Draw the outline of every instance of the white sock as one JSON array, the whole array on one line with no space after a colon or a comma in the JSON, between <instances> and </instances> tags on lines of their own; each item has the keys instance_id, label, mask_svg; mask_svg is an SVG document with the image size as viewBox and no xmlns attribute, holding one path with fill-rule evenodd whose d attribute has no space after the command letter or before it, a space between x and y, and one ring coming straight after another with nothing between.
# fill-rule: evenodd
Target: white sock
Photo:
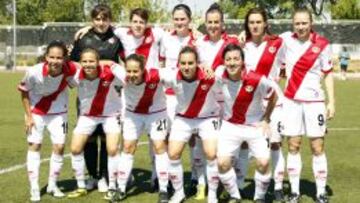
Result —
<instances>
[{"instance_id":1,"label":"white sock","mask_svg":"<svg viewBox=\"0 0 360 203\"><path fill-rule=\"evenodd\" d=\"M182 164L180 159L176 160L170 160L169 171L169 176L176 194L184 194L183 181L183 171Z\"/></svg>"},{"instance_id":2,"label":"white sock","mask_svg":"<svg viewBox=\"0 0 360 203\"><path fill-rule=\"evenodd\" d=\"M274 186L274 190L282 190L283 186L284 174L285 166L285 162L281 147L277 150L271 150L271 159L272 163L273 175L275 185Z\"/></svg>"},{"instance_id":3,"label":"white sock","mask_svg":"<svg viewBox=\"0 0 360 203\"><path fill-rule=\"evenodd\" d=\"M120 157L119 159L118 166L118 186L121 191L124 192L126 191L126 185L131 172L133 167L134 157L132 154L125 153L123 152Z\"/></svg>"},{"instance_id":4,"label":"white sock","mask_svg":"<svg viewBox=\"0 0 360 203\"><path fill-rule=\"evenodd\" d=\"M53 152L50 159L49 180L48 178L48 187L55 187L58 177L60 174L61 169L63 164L63 155L56 154Z\"/></svg>"},{"instance_id":5,"label":"white sock","mask_svg":"<svg viewBox=\"0 0 360 203\"><path fill-rule=\"evenodd\" d=\"M300 194L300 188L299 190L300 180L300 175L302 167L302 163L300 153L294 154L288 153L287 160L287 168L289 179L289 180L291 187L291 192L293 193Z\"/></svg>"},{"instance_id":6,"label":"white sock","mask_svg":"<svg viewBox=\"0 0 360 203\"><path fill-rule=\"evenodd\" d=\"M205 156L203 152L202 143L200 139L199 138L195 138L196 140L195 145L192 149L193 157L192 164L195 171L198 183L198 185L206 185L206 178L205 174L206 170L205 165L206 161Z\"/></svg>"},{"instance_id":7,"label":"white sock","mask_svg":"<svg viewBox=\"0 0 360 203\"><path fill-rule=\"evenodd\" d=\"M216 192L218 187L219 181L218 168L217 164L217 160L216 159L214 160L207 160L206 172L207 172L208 191L208 200L215 200L217 199Z\"/></svg>"},{"instance_id":8,"label":"white sock","mask_svg":"<svg viewBox=\"0 0 360 203\"><path fill-rule=\"evenodd\" d=\"M159 185L159 191L166 192L167 192L167 189L169 177L168 169L169 171L169 159L167 154L166 152L164 153L155 155L155 162L157 174Z\"/></svg>"},{"instance_id":9,"label":"white sock","mask_svg":"<svg viewBox=\"0 0 360 203\"><path fill-rule=\"evenodd\" d=\"M227 190L231 197L239 199L241 198L237 185L236 179L236 175L234 170L232 167L230 170L224 173L223 174L219 173L219 177L225 188Z\"/></svg>"},{"instance_id":10,"label":"white sock","mask_svg":"<svg viewBox=\"0 0 360 203\"><path fill-rule=\"evenodd\" d=\"M317 190L317 196L322 195L320 194L325 194L325 190L327 181L327 175L328 171L327 166L327 159L325 153L322 154L318 156L313 155L312 165L313 169L313 173L314 173Z\"/></svg>"},{"instance_id":11,"label":"white sock","mask_svg":"<svg viewBox=\"0 0 360 203\"><path fill-rule=\"evenodd\" d=\"M77 155L72 154L71 158L73 171L74 171L76 180L77 180L77 184L78 188L85 188L85 175L84 171L85 169L85 165L84 154L82 153Z\"/></svg>"},{"instance_id":12,"label":"white sock","mask_svg":"<svg viewBox=\"0 0 360 203\"><path fill-rule=\"evenodd\" d=\"M39 189L39 177L40 159L40 152L30 151L30 149L27 153L27 168L28 176L31 188L34 189Z\"/></svg>"},{"instance_id":13,"label":"white sock","mask_svg":"<svg viewBox=\"0 0 360 203\"><path fill-rule=\"evenodd\" d=\"M245 179L247 175L249 160L249 150L247 149L240 149L239 155L236 159L235 170L237 178L237 184L239 189L243 189L245 186Z\"/></svg>"},{"instance_id":14,"label":"white sock","mask_svg":"<svg viewBox=\"0 0 360 203\"><path fill-rule=\"evenodd\" d=\"M259 199L265 199L265 195L267 191L268 187L270 183L271 177L271 173L269 172L266 174L262 174L257 171L255 171L255 178L254 176L255 182L255 189L254 200Z\"/></svg>"},{"instance_id":15,"label":"white sock","mask_svg":"<svg viewBox=\"0 0 360 203\"><path fill-rule=\"evenodd\" d=\"M109 185L109 189L116 189L117 174L119 162L120 155L118 153L114 156L108 156L108 167Z\"/></svg>"}]
</instances>

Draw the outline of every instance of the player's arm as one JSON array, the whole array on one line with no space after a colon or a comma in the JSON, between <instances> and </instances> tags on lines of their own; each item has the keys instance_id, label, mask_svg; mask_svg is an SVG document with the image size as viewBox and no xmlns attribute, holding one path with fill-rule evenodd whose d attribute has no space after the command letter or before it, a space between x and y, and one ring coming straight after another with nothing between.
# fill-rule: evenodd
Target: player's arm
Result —
<instances>
[{"instance_id":1,"label":"player's arm","mask_svg":"<svg viewBox=\"0 0 360 203\"><path fill-rule=\"evenodd\" d=\"M84 27L80 29L76 32L74 36L74 40L76 41L80 39L92 29L92 26L88 26Z\"/></svg>"},{"instance_id":2,"label":"player's arm","mask_svg":"<svg viewBox=\"0 0 360 203\"><path fill-rule=\"evenodd\" d=\"M330 119L334 117L335 115L335 101L334 84L333 75L331 71L330 73L326 74L324 79L325 81L325 87L327 94L328 98L327 111L327 119Z\"/></svg>"},{"instance_id":3,"label":"player's arm","mask_svg":"<svg viewBox=\"0 0 360 203\"><path fill-rule=\"evenodd\" d=\"M31 113L31 108L29 94L27 91L21 91L21 98L25 113L25 130L26 134L28 134L30 133L32 128L35 124Z\"/></svg>"}]
</instances>

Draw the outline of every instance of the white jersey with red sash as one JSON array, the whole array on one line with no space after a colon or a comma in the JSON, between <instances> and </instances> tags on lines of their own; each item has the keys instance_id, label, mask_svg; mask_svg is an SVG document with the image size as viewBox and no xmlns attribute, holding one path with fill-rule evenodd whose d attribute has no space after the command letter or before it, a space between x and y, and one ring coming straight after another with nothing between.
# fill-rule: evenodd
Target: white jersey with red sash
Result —
<instances>
[{"instance_id":1,"label":"white jersey with red sash","mask_svg":"<svg viewBox=\"0 0 360 203\"><path fill-rule=\"evenodd\" d=\"M288 32L281 35L284 40L286 50L285 53L285 58L287 81L284 94L287 98L299 101L324 101L324 93L321 87L321 79L324 74L329 73L332 69L331 52L328 40L316 33L312 32L309 40L304 42L300 41L294 33Z\"/></svg>"},{"instance_id":2,"label":"white jersey with red sash","mask_svg":"<svg viewBox=\"0 0 360 203\"><path fill-rule=\"evenodd\" d=\"M264 113L263 100L271 89L277 89L276 84L272 81L268 79L263 75L258 74L252 71L246 73L245 70L242 74L242 79L238 81L232 81L229 77L227 72L224 66L219 66L215 73L217 85L220 85L225 99L224 112L223 118L230 122L235 124L252 125L260 121Z\"/></svg>"},{"instance_id":3,"label":"white jersey with red sash","mask_svg":"<svg viewBox=\"0 0 360 203\"><path fill-rule=\"evenodd\" d=\"M25 76L21 82L18 86L18 90L28 92L29 94L31 109L32 113L40 115L48 115L66 113L68 110L68 85L72 86L71 82L75 74L76 70L75 64L70 62L66 62L63 66L63 72L59 76L53 77L49 75L48 64L46 63L41 63L34 66L28 69Z\"/></svg>"},{"instance_id":4,"label":"white jersey with red sash","mask_svg":"<svg viewBox=\"0 0 360 203\"><path fill-rule=\"evenodd\" d=\"M161 112L166 110L166 100L164 91L164 87L162 83L160 83L160 76L159 69L148 69L150 70L145 70L144 75L144 82L138 85L132 84L127 83L127 79L126 78L125 73L115 73L116 77L120 78L123 84L124 95L125 99L125 109L130 112L142 114L149 114L154 113Z\"/></svg>"},{"instance_id":5,"label":"white jersey with red sash","mask_svg":"<svg viewBox=\"0 0 360 203\"><path fill-rule=\"evenodd\" d=\"M82 116L103 117L116 116L121 114L122 104L121 98L119 98L119 92L115 89L122 85L121 81L114 76L114 69L121 67L115 65L111 66L111 67L107 65L103 66L98 66L99 75L93 80L89 80L85 78L85 74L83 68L79 69L76 74L74 79L78 87L78 94L80 111L80 115Z\"/></svg>"},{"instance_id":6,"label":"white jersey with red sash","mask_svg":"<svg viewBox=\"0 0 360 203\"><path fill-rule=\"evenodd\" d=\"M250 70L262 75L265 75L266 77L277 78L282 64L283 55L284 55L282 47L283 41L281 37L275 36L265 36L264 42L257 44L251 41L247 41L244 48L245 56L245 69Z\"/></svg>"},{"instance_id":7,"label":"white jersey with red sash","mask_svg":"<svg viewBox=\"0 0 360 203\"><path fill-rule=\"evenodd\" d=\"M146 28L144 36L140 38L136 38L133 34L130 28L123 28L119 27L121 28L116 28L114 32L116 36L120 39L123 44L125 52L123 55L126 57L134 53L145 56L146 62L145 68L150 69L148 68L159 67L159 60L160 42L163 36L164 32L161 28Z\"/></svg>"},{"instance_id":8,"label":"white jersey with red sash","mask_svg":"<svg viewBox=\"0 0 360 203\"><path fill-rule=\"evenodd\" d=\"M216 42L211 41L209 35L206 35L200 38L196 41L196 46L199 56L201 64L205 64L207 67L211 67L215 71L216 67L223 64L222 54L225 47L229 44L233 43L237 44L239 43L236 37L230 37L225 33L223 33L220 40Z\"/></svg>"},{"instance_id":9,"label":"white jersey with red sash","mask_svg":"<svg viewBox=\"0 0 360 203\"><path fill-rule=\"evenodd\" d=\"M162 74L161 78L164 82L166 86L173 88L175 92L176 98L178 102L176 109L176 115L187 118L204 118L217 117L219 114L220 107L216 99L216 94L219 90L215 83L215 79L206 79L204 74L202 70L198 68L196 73L196 77L195 81L189 82L184 79L180 71L171 71L171 74L169 69L166 73Z\"/></svg>"}]
</instances>

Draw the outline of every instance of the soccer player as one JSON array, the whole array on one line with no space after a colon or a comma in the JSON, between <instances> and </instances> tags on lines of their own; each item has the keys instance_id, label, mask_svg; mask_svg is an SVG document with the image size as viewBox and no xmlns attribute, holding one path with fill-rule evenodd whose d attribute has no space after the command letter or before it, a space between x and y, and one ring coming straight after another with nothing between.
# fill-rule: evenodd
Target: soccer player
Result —
<instances>
[{"instance_id":1,"label":"soccer player","mask_svg":"<svg viewBox=\"0 0 360 203\"><path fill-rule=\"evenodd\" d=\"M168 116L166 110L166 101L164 87L160 80L160 76L159 69L145 69L145 63L143 55L131 54L125 60L126 73L119 74L116 76L122 80L125 100L125 110L123 122L123 139L121 156L119 161L118 174L119 199L125 199L126 184L133 167L134 155L139 137L145 132L150 135L153 144L155 155L155 163L159 185L159 203L168 203L167 187L168 183L168 165L169 161L167 151L165 139L168 132Z\"/></svg>"},{"instance_id":2,"label":"soccer player","mask_svg":"<svg viewBox=\"0 0 360 203\"><path fill-rule=\"evenodd\" d=\"M25 112L25 128L28 142L27 165L28 176L30 183L30 200L35 202L40 201L39 172L40 164L40 151L45 127L50 133L53 149L50 161L50 166L48 184L46 191L56 197L64 197L64 193L59 189L56 182L61 170L63 163L63 158L65 139L68 127L67 119L68 103L68 87L72 78L76 72L76 68L74 64L66 60L67 54L67 49L64 43L60 41L53 41L46 47L45 62L35 65L34 67L28 68L25 76L22 80L18 87L21 93L21 97Z\"/></svg>"},{"instance_id":3,"label":"soccer player","mask_svg":"<svg viewBox=\"0 0 360 203\"><path fill-rule=\"evenodd\" d=\"M179 53L183 47L188 46L195 46L195 35L190 27L192 16L190 8L184 4L177 4L173 9L172 14L172 18L174 30L171 32L165 32L161 42L160 53L160 61L163 62L163 66L169 68L173 68L176 72L177 66ZM201 144L198 140L198 145L194 145L195 135L194 135L189 143L190 149L191 167L192 165L191 178L191 186L195 188L200 180L200 185L204 186L205 182L204 171L199 174L200 178L198 178L198 174L196 172L200 170L204 170L204 161L202 149ZM167 110L170 121L169 128L175 116L175 110L177 103L176 97L173 90L170 88L166 89L166 94ZM205 198L205 192L206 191L199 189L195 196L195 199L201 200Z\"/></svg>"},{"instance_id":4,"label":"soccer player","mask_svg":"<svg viewBox=\"0 0 360 203\"><path fill-rule=\"evenodd\" d=\"M218 150L217 154L219 169L219 176L225 188L229 193L231 197L231 202L240 202L241 198L236 181L236 174L232 167L231 157L235 156L242 142L246 141L253 155L256 159L255 186L255 191L254 198L255 202L265 202L265 195L270 181L271 175L268 169L269 155L269 149L268 136L271 134L269 125L271 114L276 102L277 94L282 94L279 88L275 83L264 76L244 69L244 57L243 52L239 46L234 44L226 46L223 53L224 65L217 68L215 74L217 82L221 87L225 99L223 120L218 141ZM263 99L268 96L269 91L273 91L266 109L263 108Z\"/></svg>"},{"instance_id":5,"label":"soccer player","mask_svg":"<svg viewBox=\"0 0 360 203\"><path fill-rule=\"evenodd\" d=\"M173 88L178 102L176 109L176 115L171 130L169 139L168 152L170 160L169 174L175 191L169 202L174 203L182 202L185 198L183 183L183 170L180 158L186 144L189 140L194 130L198 130L199 136L201 137L203 146L207 161L206 168L207 168L208 190L208 202L217 202L216 191L218 183L216 156L217 135L220 125L218 116L219 116L220 107L215 97L217 91L214 79L209 79L205 77L205 73L198 67L198 56L195 49L187 46L182 49L179 54L178 64L179 70L167 75L163 82L168 86Z\"/></svg>"},{"instance_id":6,"label":"soccer player","mask_svg":"<svg viewBox=\"0 0 360 203\"><path fill-rule=\"evenodd\" d=\"M297 9L293 15L293 25L294 31L283 33L281 36L284 40L286 50L285 59L287 80L284 92L285 98L283 105L283 111L290 116L283 120L284 129L283 134L288 137L288 144L287 169L291 186L291 194L289 198L289 202L299 202L300 196L300 175L302 164L299 150L301 145L302 135L307 135L310 140L310 145L313 155L312 162L312 166L315 179L317 192L316 197L316 203L322 203L329 202L325 190L328 172L327 163L324 146L324 137L326 130L326 120L334 117L335 109L334 86L333 82L331 54L329 43L327 39L312 30L312 25L313 21L311 12L306 9ZM320 83L323 78L328 97L328 102L325 106L325 95Z\"/></svg>"},{"instance_id":7,"label":"soccer player","mask_svg":"<svg viewBox=\"0 0 360 203\"><path fill-rule=\"evenodd\" d=\"M100 60L105 61L119 63L120 61L120 54L123 53L123 47L121 41L115 36L111 26L112 16L111 9L106 5L99 4L92 9L91 13L92 25L92 29L81 38L75 41L70 57L74 61L79 61L81 52L87 48L92 48L97 50L99 54ZM101 125L98 125L96 129L89 138L84 148L84 156L86 165L90 178L87 182L86 189L91 190L97 185L99 192L106 192L108 188L106 180L107 175L107 157L105 137L104 131ZM99 171L98 168L98 145L97 143L99 137L101 139L99 165Z\"/></svg>"},{"instance_id":8,"label":"soccer player","mask_svg":"<svg viewBox=\"0 0 360 203\"><path fill-rule=\"evenodd\" d=\"M279 37L270 33L268 27L266 11L260 8L254 8L249 10L245 18L245 22L244 24L246 36L248 37L245 43L244 50L245 56L244 61L246 69L271 78L274 80L279 80L279 74L281 69L283 57L283 40ZM274 181L274 192L275 200L280 201L284 201L284 196L282 188L283 184L285 166L285 162L281 148L281 139L280 132L282 127L281 116L282 111L281 104L278 99L277 104L271 116L271 121L270 125L272 130L272 136L270 137L271 149L271 156ZM241 175L239 183L240 188L242 188L248 166L248 153L244 153L248 150L242 148L237 165L239 166Z\"/></svg>"},{"instance_id":9,"label":"soccer player","mask_svg":"<svg viewBox=\"0 0 360 203\"><path fill-rule=\"evenodd\" d=\"M84 170L85 164L84 159L83 150L88 138L94 131L97 125L102 124L106 137L106 141L108 157L109 189L107 196L109 200L116 194L116 185L118 161L119 157L118 144L120 136L120 132L119 117L121 113L122 106L122 102L119 98L116 86L120 86L121 82L114 76L113 72L121 68L117 66L99 65L99 56L96 50L92 49L84 49L80 56L80 63L81 67L77 72L74 78L74 82L78 87L78 94L80 111L77 123L73 133L71 144L71 158L73 171L74 171L78 189L68 194L68 198L75 198L81 196L86 195L87 191L85 187L85 177Z\"/></svg>"}]
</instances>

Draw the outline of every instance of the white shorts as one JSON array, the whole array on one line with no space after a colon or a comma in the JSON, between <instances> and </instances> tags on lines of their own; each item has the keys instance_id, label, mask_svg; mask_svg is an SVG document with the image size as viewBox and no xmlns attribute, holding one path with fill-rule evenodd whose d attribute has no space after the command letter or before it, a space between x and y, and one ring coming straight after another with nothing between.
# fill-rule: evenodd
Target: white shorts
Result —
<instances>
[{"instance_id":1,"label":"white shorts","mask_svg":"<svg viewBox=\"0 0 360 203\"><path fill-rule=\"evenodd\" d=\"M263 134L261 128L257 128L252 126L238 125L233 124L227 121L222 121L222 125L218 139L218 150L217 155L220 156L230 156L228 157L238 156L238 150L243 142L247 142L250 150L250 153L256 158L269 159L270 155L269 143L266 138Z\"/></svg>"},{"instance_id":2,"label":"white shorts","mask_svg":"<svg viewBox=\"0 0 360 203\"><path fill-rule=\"evenodd\" d=\"M283 108L283 123L284 127L283 134L285 136L293 136L306 135L309 137L322 137L325 135L326 127L326 110L324 102L300 102L288 99L284 99Z\"/></svg>"},{"instance_id":3,"label":"white shorts","mask_svg":"<svg viewBox=\"0 0 360 203\"><path fill-rule=\"evenodd\" d=\"M140 114L126 111L124 116L123 123L123 136L125 140L138 140L140 136L144 133L150 134L150 138L153 140L165 140L166 136L168 132L168 121L167 112L165 111L160 112L151 114Z\"/></svg>"},{"instance_id":4,"label":"white shorts","mask_svg":"<svg viewBox=\"0 0 360 203\"><path fill-rule=\"evenodd\" d=\"M277 143L282 141L282 137L281 137L283 129L282 114L282 105L279 105L275 107L271 115L271 124L270 122L271 132L270 143Z\"/></svg>"},{"instance_id":5,"label":"white shorts","mask_svg":"<svg viewBox=\"0 0 360 203\"><path fill-rule=\"evenodd\" d=\"M78 119L76 126L73 132L75 134L87 135L91 135L94 131L96 128L97 124L102 124L105 134L119 134L121 131L121 127L120 116L100 117L80 116Z\"/></svg>"},{"instance_id":6,"label":"white shorts","mask_svg":"<svg viewBox=\"0 0 360 203\"><path fill-rule=\"evenodd\" d=\"M217 139L219 131L221 124L220 119L216 117L212 118L196 119L192 119L176 116L172 125L172 127L170 135L169 140L174 140L179 141L188 142L194 132L198 132L198 134L202 140L211 139Z\"/></svg>"},{"instance_id":7,"label":"white shorts","mask_svg":"<svg viewBox=\"0 0 360 203\"><path fill-rule=\"evenodd\" d=\"M28 135L27 140L29 143L40 144L42 143L44 131L45 127L46 127L50 134L50 137L53 144L63 144L65 143L65 139L68 129L67 116L66 112L65 114L51 115L42 115L32 114L32 115L35 125L32 129L30 134Z\"/></svg>"}]
</instances>

